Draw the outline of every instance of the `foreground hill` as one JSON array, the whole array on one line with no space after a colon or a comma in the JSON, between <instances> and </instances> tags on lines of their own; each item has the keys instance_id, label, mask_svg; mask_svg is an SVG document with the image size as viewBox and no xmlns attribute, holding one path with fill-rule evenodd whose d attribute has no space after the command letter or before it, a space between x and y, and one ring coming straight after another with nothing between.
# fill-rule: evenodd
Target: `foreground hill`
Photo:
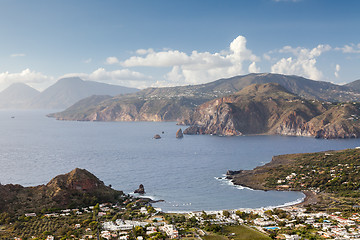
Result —
<instances>
[{"instance_id":1,"label":"foreground hill","mask_svg":"<svg viewBox=\"0 0 360 240\"><path fill-rule=\"evenodd\" d=\"M109 95L113 96L121 94L132 93L138 91L138 89L130 88L119 86L96 82L90 81L85 81L79 78L75 77L73 78L63 78L58 81L53 85L46 89L37 96L31 101L30 108L47 109L64 109L70 106L80 100L84 98L88 97L92 95Z\"/></svg>"},{"instance_id":2,"label":"foreground hill","mask_svg":"<svg viewBox=\"0 0 360 240\"><path fill-rule=\"evenodd\" d=\"M35 97L40 94L40 92L23 83L14 83L0 93L0 108L3 109L25 108L27 108L29 104L29 101Z\"/></svg>"},{"instance_id":3,"label":"foreground hill","mask_svg":"<svg viewBox=\"0 0 360 240\"><path fill-rule=\"evenodd\" d=\"M351 103L343 104L332 104L313 100L309 101L291 93L278 84L269 83L267 84L255 84L247 87L235 94L209 101L199 106L189 118L186 118L180 123L192 126L184 131L184 134L203 134L226 135L261 134L274 134L300 136L313 136L319 138L345 138L360 137L360 123L359 119L360 113L359 109L360 105Z\"/></svg>"},{"instance_id":4,"label":"foreground hill","mask_svg":"<svg viewBox=\"0 0 360 240\"><path fill-rule=\"evenodd\" d=\"M107 186L95 176L86 170L77 168L68 173L55 177L47 184L34 187L24 187L20 185L6 184L8 185L0 185L0 212L6 212L18 214L22 214L28 212L38 212L43 209L56 208L77 207L93 205L97 203L106 202L116 202L123 193L120 191L113 190L112 188Z\"/></svg>"},{"instance_id":5,"label":"foreground hill","mask_svg":"<svg viewBox=\"0 0 360 240\"><path fill-rule=\"evenodd\" d=\"M80 105L73 106L59 113L49 115L61 120L107 121L179 121L189 116L192 111L199 105L213 99L235 93L247 86L256 83L277 83L281 85L291 92L308 99L315 99L334 102L351 101L360 100L360 93L345 86L341 86L321 81L315 81L296 76L290 76L277 74L264 73L260 74L252 74L225 79L221 79L210 83L198 85L161 88L151 88L145 89L136 93L123 96L119 96L94 104L93 100L89 98Z\"/></svg>"}]
</instances>

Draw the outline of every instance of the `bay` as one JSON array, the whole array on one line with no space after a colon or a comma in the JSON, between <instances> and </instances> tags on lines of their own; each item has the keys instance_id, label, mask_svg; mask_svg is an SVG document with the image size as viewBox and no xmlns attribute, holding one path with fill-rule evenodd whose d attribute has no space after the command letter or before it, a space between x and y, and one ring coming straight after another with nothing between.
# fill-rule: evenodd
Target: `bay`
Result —
<instances>
[{"instance_id":1,"label":"bay","mask_svg":"<svg viewBox=\"0 0 360 240\"><path fill-rule=\"evenodd\" d=\"M260 191L239 188L222 179L227 170L251 169L269 162L274 155L344 149L360 146L360 139L325 140L305 137L261 136L224 137L212 136L191 136L185 135L183 139L175 139L175 133L181 127L172 122L86 122L58 121L45 116L49 111L37 111L1 110L0 115L0 183L5 184L10 183L31 186L44 184L57 175L66 173L77 167L86 169L114 188L131 194L142 183L145 187L146 195L157 200L162 199L166 202L154 204L166 211L214 210L244 208L253 208L284 205L301 199L304 195L298 192ZM153 139L154 134L160 134L161 139Z\"/></svg>"}]
</instances>

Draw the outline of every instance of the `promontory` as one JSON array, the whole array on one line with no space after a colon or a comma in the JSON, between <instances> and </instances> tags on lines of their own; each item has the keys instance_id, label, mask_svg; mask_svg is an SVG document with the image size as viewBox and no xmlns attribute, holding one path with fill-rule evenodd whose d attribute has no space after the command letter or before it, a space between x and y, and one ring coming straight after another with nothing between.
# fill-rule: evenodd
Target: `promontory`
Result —
<instances>
[{"instance_id":1,"label":"promontory","mask_svg":"<svg viewBox=\"0 0 360 240\"><path fill-rule=\"evenodd\" d=\"M184 131L184 134L207 134L229 136L249 134L272 134L296 136L310 136L318 138L355 138L360 137L360 104L355 102L347 103L333 103L316 100L308 100L300 97L290 92L278 84L274 83L267 83L265 84L256 84L249 86L234 94L209 101L197 107L190 117L184 119L180 124L189 125L191 126Z\"/></svg>"}]
</instances>

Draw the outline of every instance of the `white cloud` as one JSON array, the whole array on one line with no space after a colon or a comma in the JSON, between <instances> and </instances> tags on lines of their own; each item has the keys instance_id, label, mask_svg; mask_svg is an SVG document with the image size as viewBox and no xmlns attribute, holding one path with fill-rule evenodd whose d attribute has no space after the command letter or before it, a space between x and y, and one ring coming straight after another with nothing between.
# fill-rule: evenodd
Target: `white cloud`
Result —
<instances>
[{"instance_id":1,"label":"white cloud","mask_svg":"<svg viewBox=\"0 0 360 240\"><path fill-rule=\"evenodd\" d=\"M114 64L119 64L120 63L117 57L109 57L106 59L106 63L111 65Z\"/></svg>"},{"instance_id":2,"label":"white cloud","mask_svg":"<svg viewBox=\"0 0 360 240\"><path fill-rule=\"evenodd\" d=\"M145 55L150 53L154 53L154 50L151 48L147 49L138 49L136 52L136 54L141 55Z\"/></svg>"},{"instance_id":3,"label":"white cloud","mask_svg":"<svg viewBox=\"0 0 360 240\"><path fill-rule=\"evenodd\" d=\"M322 73L316 66L317 58L323 53L332 49L329 45L319 45L313 49L301 48L302 47L293 48L289 46L286 46L279 50L279 53L289 53L295 56L294 57L282 58L271 67L271 72L276 73L295 75L303 76L315 80L320 80L324 77Z\"/></svg>"},{"instance_id":4,"label":"white cloud","mask_svg":"<svg viewBox=\"0 0 360 240\"><path fill-rule=\"evenodd\" d=\"M356 45L354 44L346 45L343 47L339 48L339 47L335 49L341 51L344 53L360 53L360 43Z\"/></svg>"},{"instance_id":5,"label":"white cloud","mask_svg":"<svg viewBox=\"0 0 360 240\"><path fill-rule=\"evenodd\" d=\"M33 71L28 68L18 73L14 73L4 72L0 73L0 88L4 89L5 88L14 83L19 82L27 84L33 87L41 90L53 83L54 83L55 79L54 78L50 76L46 76L46 75L40 72Z\"/></svg>"},{"instance_id":6,"label":"white cloud","mask_svg":"<svg viewBox=\"0 0 360 240\"><path fill-rule=\"evenodd\" d=\"M271 56L270 55L265 53L264 55L263 53L263 58L268 61L272 60L271 59Z\"/></svg>"},{"instance_id":7,"label":"white cloud","mask_svg":"<svg viewBox=\"0 0 360 240\"><path fill-rule=\"evenodd\" d=\"M167 67L176 65L180 65L188 63L190 60L189 56L185 53L175 50L176 51L171 50L170 51L156 52L148 52L145 57L133 56L123 62L122 65L126 67L144 66L159 67ZM145 53L140 50L136 52L141 51L142 56Z\"/></svg>"},{"instance_id":8,"label":"white cloud","mask_svg":"<svg viewBox=\"0 0 360 240\"><path fill-rule=\"evenodd\" d=\"M15 57L24 57L27 55L23 53L13 53L15 54L11 54L10 57L14 58Z\"/></svg>"},{"instance_id":9,"label":"white cloud","mask_svg":"<svg viewBox=\"0 0 360 240\"><path fill-rule=\"evenodd\" d=\"M339 72L341 68L339 64L336 64L335 69L335 70L334 74L337 79L339 76Z\"/></svg>"},{"instance_id":10,"label":"white cloud","mask_svg":"<svg viewBox=\"0 0 360 240\"><path fill-rule=\"evenodd\" d=\"M249 66L248 69L249 73L258 73L260 72L260 68L256 66L256 62L252 62Z\"/></svg>"},{"instance_id":11,"label":"white cloud","mask_svg":"<svg viewBox=\"0 0 360 240\"><path fill-rule=\"evenodd\" d=\"M120 63L123 67L137 67L141 66L154 67L171 67L171 71L164 75L165 79L174 85L178 84L182 85L187 84L197 84L212 81L219 78L230 77L237 75L247 73L243 68L243 62L251 62L251 71L257 71L259 70L254 62L259 61L259 58L255 55L246 46L246 38L242 36L239 36L231 42L228 50L224 50L214 53L193 51L189 54L176 50L165 50L157 52L152 49L140 49L135 52L139 55L137 56L133 56Z\"/></svg>"},{"instance_id":12,"label":"white cloud","mask_svg":"<svg viewBox=\"0 0 360 240\"><path fill-rule=\"evenodd\" d=\"M337 72L339 72L341 68L339 64L338 65L337 63L335 68Z\"/></svg>"}]
</instances>

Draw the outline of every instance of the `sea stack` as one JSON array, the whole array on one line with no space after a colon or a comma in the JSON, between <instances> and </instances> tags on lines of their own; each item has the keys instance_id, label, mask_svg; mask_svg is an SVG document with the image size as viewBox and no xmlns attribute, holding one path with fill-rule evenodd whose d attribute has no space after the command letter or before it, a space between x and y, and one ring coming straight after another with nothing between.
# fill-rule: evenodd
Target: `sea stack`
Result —
<instances>
[{"instance_id":1,"label":"sea stack","mask_svg":"<svg viewBox=\"0 0 360 240\"><path fill-rule=\"evenodd\" d=\"M140 184L138 189L135 190L134 193L143 194L145 194L145 192L143 184Z\"/></svg>"},{"instance_id":2,"label":"sea stack","mask_svg":"<svg viewBox=\"0 0 360 240\"><path fill-rule=\"evenodd\" d=\"M176 138L183 138L183 133L181 127L176 133Z\"/></svg>"}]
</instances>

